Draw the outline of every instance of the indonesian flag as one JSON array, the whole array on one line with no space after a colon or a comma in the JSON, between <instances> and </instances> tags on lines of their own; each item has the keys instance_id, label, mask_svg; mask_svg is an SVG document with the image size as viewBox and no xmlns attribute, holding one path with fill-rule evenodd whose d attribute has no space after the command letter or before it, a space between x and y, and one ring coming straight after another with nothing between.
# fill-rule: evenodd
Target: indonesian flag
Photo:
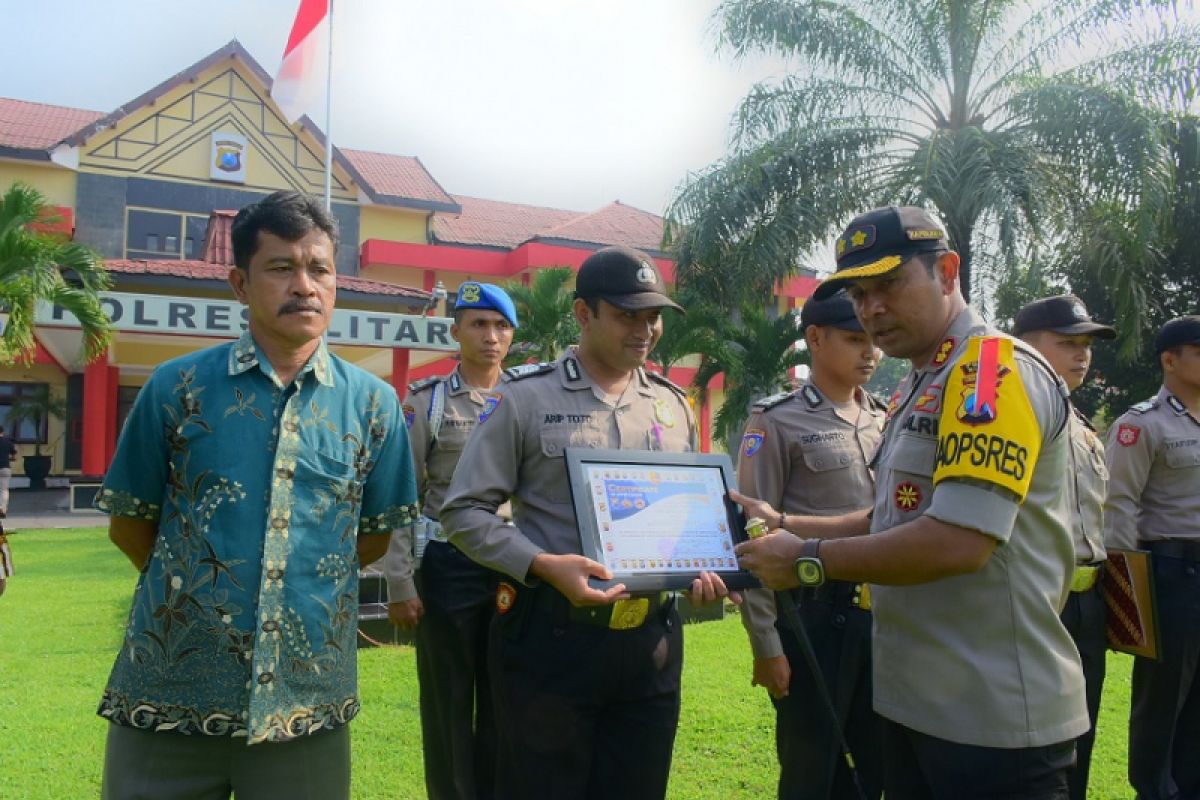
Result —
<instances>
[{"instance_id":1,"label":"indonesian flag","mask_svg":"<svg viewBox=\"0 0 1200 800\"><path fill-rule=\"evenodd\" d=\"M300 5L283 56L282 62L269 93L289 122L295 122L319 98L323 79L327 78L329 66L328 53L330 29L329 0L301 0Z\"/></svg>"}]
</instances>

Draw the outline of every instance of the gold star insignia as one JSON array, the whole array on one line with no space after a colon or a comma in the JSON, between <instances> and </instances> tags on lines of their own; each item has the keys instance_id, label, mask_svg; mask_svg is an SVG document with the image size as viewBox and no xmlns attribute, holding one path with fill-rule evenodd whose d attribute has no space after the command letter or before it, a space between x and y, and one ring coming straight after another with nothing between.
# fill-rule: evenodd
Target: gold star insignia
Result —
<instances>
[{"instance_id":1,"label":"gold star insignia","mask_svg":"<svg viewBox=\"0 0 1200 800\"><path fill-rule=\"evenodd\" d=\"M844 254L846 249L847 243L845 239L839 238L837 241L837 247L836 245L837 254L840 256Z\"/></svg>"},{"instance_id":2,"label":"gold star insignia","mask_svg":"<svg viewBox=\"0 0 1200 800\"><path fill-rule=\"evenodd\" d=\"M857 247L863 245L866 241L867 235L863 230L858 230L851 237L852 244Z\"/></svg>"}]
</instances>

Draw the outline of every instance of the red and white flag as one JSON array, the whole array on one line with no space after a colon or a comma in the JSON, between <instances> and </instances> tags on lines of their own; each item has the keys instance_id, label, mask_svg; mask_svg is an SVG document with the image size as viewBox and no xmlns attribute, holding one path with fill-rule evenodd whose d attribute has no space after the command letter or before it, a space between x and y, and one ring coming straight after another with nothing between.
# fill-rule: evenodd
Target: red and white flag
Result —
<instances>
[{"instance_id":1,"label":"red and white flag","mask_svg":"<svg viewBox=\"0 0 1200 800\"><path fill-rule=\"evenodd\" d=\"M294 122L319 99L322 87L328 76L329 63L328 56L330 28L329 0L301 0L300 5L283 56L282 62L271 88L270 94L290 123Z\"/></svg>"}]
</instances>

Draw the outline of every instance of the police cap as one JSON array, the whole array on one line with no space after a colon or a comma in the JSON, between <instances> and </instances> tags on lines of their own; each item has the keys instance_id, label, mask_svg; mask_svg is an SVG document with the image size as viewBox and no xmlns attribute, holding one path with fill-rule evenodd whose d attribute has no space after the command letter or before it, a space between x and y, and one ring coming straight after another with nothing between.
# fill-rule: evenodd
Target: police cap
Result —
<instances>
[{"instance_id":1,"label":"police cap","mask_svg":"<svg viewBox=\"0 0 1200 800\"><path fill-rule=\"evenodd\" d=\"M658 270L649 256L637 250L622 246L613 246L596 251L583 262L577 275L575 297L582 299L602 299L625 311L637 311L648 309L670 307L684 314L684 309L670 299L666 294L666 287Z\"/></svg>"},{"instance_id":2,"label":"police cap","mask_svg":"<svg viewBox=\"0 0 1200 800\"><path fill-rule=\"evenodd\" d=\"M815 298L822 299L845 287L850 280L882 276L898 268L911 256L919 253L945 251L949 249L947 237L941 225L926 210L913 206L888 206L870 211L855 217L838 239L835 248L836 272L824 280L814 293Z\"/></svg>"},{"instance_id":3,"label":"police cap","mask_svg":"<svg viewBox=\"0 0 1200 800\"><path fill-rule=\"evenodd\" d=\"M1061 295L1036 300L1023 307L1017 314L1014 321L1013 335L1021 336L1029 332L1043 330L1069 335L1087 334L1104 339L1114 339L1117 331L1112 327L1095 322L1091 317L1084 303L1074 295Z\"/></svg>"},{"instance_id":4,"label":"police cap","mask_svg":"<svg viewBox=\"0 0 1200 800\"><path fill-rule=\"evenodd\" d=\"M501 288L492 284L469 281L461 284L458 288L454 312L473 309L494 310L504 316L514 328L518 327L518 322L516 308L510 296Z\"/></svg>"},{"instance_id":5,"label":"police cap","mask_svg":"<svg viewBox=\"0 0 1200 800\"><path fill-rule=\"evenodd\" d=\"M843 292L838 292L831 297L819 300L814 297L806 301L801 308L800 322L801 330L805 330L811 325L834 327L845 330L860 332L864 330L856 315L853 304Z\"/></svg>"},{"instance_id":6,"label":"police cap","mask_svg":"<svg viewBox=\"0 0 1200 800\"><path fill-rule=\"evenodd\" d=\"M1200 316L1189 315L1173 319L1164 324L1155 338L1155 353L1160 354L1169 349L1186 344L1200 344Z\"/></svg>"}]
</instances>

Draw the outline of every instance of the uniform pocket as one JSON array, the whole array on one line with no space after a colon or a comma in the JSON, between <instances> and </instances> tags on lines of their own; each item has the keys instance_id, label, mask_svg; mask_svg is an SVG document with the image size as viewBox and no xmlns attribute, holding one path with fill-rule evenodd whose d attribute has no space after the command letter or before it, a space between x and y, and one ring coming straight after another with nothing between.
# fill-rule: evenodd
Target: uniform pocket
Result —
<instances>
[{"instance_id":1,"label":"uniform pocket","mask_svg":"<svg viewBox=\"0 0 1200 800\"><path fill-rule=\"evenodd\" d=\"M1200 466L1200 443L1193 439L1187 440L1168 440L1165 445L1164 461L1169 468L1176 469L1185 469Z\"/></svg>"},{"instance_id":2,"label":"uniform pocket","mask_svg":"<svg viewBox=\"0 0 1200 800\"><path fill-rule=\"evenodd\" d=\"M863 503L864 494L870 496L870 486L863 486L861 477L851 474L850 468L860 459L858 453L852 444L836 443L832 445L810 445L802 447L802 459L807 469L813 473L815 482L813 497L813 507L824 509L842 508Z\"/></svg>"}]
</instances>

